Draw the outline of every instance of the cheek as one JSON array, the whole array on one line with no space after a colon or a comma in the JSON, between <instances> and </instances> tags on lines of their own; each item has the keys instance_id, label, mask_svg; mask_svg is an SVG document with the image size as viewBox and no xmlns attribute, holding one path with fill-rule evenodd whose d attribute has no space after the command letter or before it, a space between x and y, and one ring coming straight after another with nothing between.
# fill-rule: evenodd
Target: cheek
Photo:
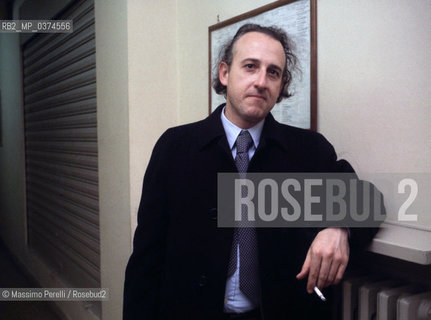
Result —
<instances>
[{"instance_id":1,"label":"cheek","mask_svg":"<svg viewBox=\"0 0 431 320\"><path fill-rule=\"evenodd\" d=\"M276 86L276 87L273 91L273 95L275 99L276 101L279 96L282 90L282 86Z\"/></svg>"}]
</instances>

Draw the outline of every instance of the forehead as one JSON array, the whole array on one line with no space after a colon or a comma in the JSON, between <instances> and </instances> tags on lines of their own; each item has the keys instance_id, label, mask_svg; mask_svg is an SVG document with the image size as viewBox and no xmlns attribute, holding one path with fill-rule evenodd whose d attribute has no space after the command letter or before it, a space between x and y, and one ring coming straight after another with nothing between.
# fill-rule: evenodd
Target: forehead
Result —
<instances>
[{"instance_id":1,"label":"forehead","mask_svg":"<svg viewBox=\"0 0 431 320\"><path fill-rule=\"evenodd\" d=\"M235 43L233 47L233 60L241 61L245 59L253 59L278 65L279 67L284 68L285 62L285 54L281 43L277 40L263 33L257 32L248 32L239 38Z\"/></svg>"}]
</instances>

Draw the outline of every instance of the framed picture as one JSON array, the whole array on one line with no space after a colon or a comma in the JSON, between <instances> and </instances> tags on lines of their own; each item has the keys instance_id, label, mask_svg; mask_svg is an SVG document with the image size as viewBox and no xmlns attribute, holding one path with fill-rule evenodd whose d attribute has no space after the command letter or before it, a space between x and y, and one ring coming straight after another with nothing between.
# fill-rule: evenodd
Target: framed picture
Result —
<instances>
[{"instance_id":1,"label":"framed picture","mask_svg":"<svg viewBox=\"0 0 431 320\"><path fill-rule=\"evenodd\" d=\"M295 44L295 53L299 60L300 73L295 74L291 86L295 95L276 104L271 112L277 121L294 126L313 130L317 130L317 59L316 0L280 0L209 27L209 113L215 110L218 105L225 102L225 97L216 93L212 87L212 78L218 74L217 60L223 45L232 38L240 27L247 23L254 23L266 26L275 26L285 30Z\"/></svg>"}]
</instances>

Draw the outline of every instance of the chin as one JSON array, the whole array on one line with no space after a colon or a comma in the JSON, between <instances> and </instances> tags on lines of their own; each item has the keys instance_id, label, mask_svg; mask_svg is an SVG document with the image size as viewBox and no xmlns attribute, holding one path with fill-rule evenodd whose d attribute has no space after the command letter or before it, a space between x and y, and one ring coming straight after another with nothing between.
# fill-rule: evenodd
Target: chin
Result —
<instances>
[{"instance_id":1,"label":"chin","mask_svg":"<svg viewBox=\"0 0 431 320\"><path fill-rule=\"evenodd\" d=\"M257 111L252 111L248 112L245 114L245 118L250 122L256 123L260 121L266 117L267 114L268 113L261 110Z\"/></svg>"},{"instance_id":2,"label":"chin","mask_svg":"<svg viewBox=\"0 0 431 320\"><path fill-rule=\"evenodd\" d=\"M269 111L271 109L266 106L253 106L248 108L247 113L252 116L257 116L264 117Z\"/></svg>"}]
</instances>

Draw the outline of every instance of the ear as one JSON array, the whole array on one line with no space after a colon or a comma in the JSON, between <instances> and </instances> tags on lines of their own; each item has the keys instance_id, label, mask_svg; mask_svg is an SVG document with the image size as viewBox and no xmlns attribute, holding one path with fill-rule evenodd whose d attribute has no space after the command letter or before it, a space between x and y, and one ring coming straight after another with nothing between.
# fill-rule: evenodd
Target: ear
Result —
<instances>
[{"instance_id":1,"label":"ear","mask_svg":"<svg viewBox=\"0 0 431 320\"><path fill-rule=\"evenodd\" d=\"M222 61L219 66L218 70L219 74L219 79L222 85L227 86L229 74L229 67L226 62Z\"/></svg>"}]
</instances>

